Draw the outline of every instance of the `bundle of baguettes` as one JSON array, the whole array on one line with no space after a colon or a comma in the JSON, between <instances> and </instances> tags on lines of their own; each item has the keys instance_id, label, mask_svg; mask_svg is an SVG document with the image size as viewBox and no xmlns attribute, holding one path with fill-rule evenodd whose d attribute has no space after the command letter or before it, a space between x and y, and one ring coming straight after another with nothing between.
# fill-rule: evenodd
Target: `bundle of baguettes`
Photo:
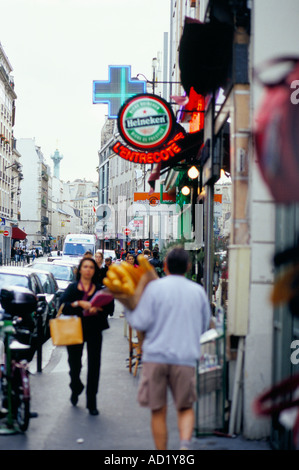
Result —
<instances>
[{"instance_id":1,"label":"bundle of baguettes","mask_svg":"<svg viewBox=\"0 0 299 470\"><path fill-rule=\"evenodd\" d=\"M108 269L106 276L103 281L104 285L113 293L119 293L129 295L133 295L142 275L147 271L155 269L143 255L139 255L137 258L139 265L135 267L127 262L125 260L119 264L112 264Z\"/></svg>"}]
</instances>

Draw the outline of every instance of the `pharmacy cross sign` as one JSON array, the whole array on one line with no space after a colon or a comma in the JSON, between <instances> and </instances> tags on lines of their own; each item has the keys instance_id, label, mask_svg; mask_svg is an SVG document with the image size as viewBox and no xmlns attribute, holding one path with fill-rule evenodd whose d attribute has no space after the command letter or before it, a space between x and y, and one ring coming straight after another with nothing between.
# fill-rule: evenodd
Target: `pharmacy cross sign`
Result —
<instances>
[{"instance_id":1,"label":"pharmacy cross sign","mask_svg":"<svg viewBox=\"0 0 299 470\"><path fill-rule=\"evenodd\" d=\"M111 119L116 119L120 108L126 100L135 95L141 93L145 93L146 89L146 81L132 80L131 77L131 66L109 66L109 79L106 81L93 81L93 104L104 103L108 104L108 117Z\"/></svg>"}]
</instances>

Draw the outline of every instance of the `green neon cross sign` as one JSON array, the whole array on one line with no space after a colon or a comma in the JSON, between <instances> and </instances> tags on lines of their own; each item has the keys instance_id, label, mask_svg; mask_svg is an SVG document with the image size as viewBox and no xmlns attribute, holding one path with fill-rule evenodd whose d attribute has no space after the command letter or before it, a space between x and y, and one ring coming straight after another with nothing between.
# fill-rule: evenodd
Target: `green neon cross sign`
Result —
<instances>
[{"instance_id":1,"label":"green neon cross sign","mask_svg":"<svg viewBox=\"0 0 299 470\"><path fill-rule=\"evenodd\" d=\"M114 119L118 117L119 110L126 100L137 94L146 92L146 81L131 80L131 66L109 66L109 77L108 81L93 81L93 104L103 103L108 104L108 117Z\"/></svg>"}]
</instances>

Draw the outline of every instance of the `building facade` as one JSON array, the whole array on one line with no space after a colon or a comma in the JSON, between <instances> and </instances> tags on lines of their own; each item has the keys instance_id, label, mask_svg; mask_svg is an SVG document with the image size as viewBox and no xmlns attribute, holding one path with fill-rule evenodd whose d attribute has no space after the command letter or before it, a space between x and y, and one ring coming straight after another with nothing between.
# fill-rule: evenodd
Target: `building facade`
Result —
<instances>
[{"instance_id":1,"label":"building facade","mask_svg":"<svg viewBox=\"0 0 299 470\"><path fill-rule=\"evenodd\" d=\"M132 232L129 241L124 232L134 217L130 209L133 205L135 192L145 191L147 188L147 179L150 173L151 166L147 165L141 166L129 161L120 158L113 152L112 148L115 141L120 138L117 128L116 121L107 118L102 130L102 134L101 147L98 153L99 157L99 164L98 168L99 178L99 199L98 197L99 206L97 218L96 232L103 245L107 248L126 247L127 241L137 243Z\"/></svg>"},{"instance_id":2,"label":"building facade","mask_svg":"<svg viewBox=\"0 0 299 470\"><path fill-rule=\"evenodd\" d=\"M20 182L22 178L22 168L20 162L20 156L16 149L15 140L13 134L13 130L15 122L15 101L17 98L14 88L14 81L12 75L13 69L0 42L0 216L1 220L0 231L0 247L5 258L10 258L10 249L14 234L12 229L18 227L20 216L21 207L20 202Z\"/></svg>"},{"instance_id":3,"label":"building facade","mask_svg":"<svg viewBox=\"0 0 299 470\"><path fill-rule=\"evenodd\" d=\"M291 0L285 2L261 0L251 2L239 0L234 2L213 0L189 1L171 1L171 58L170 77L177 82L184 73L195 88L199 88L201 76L193 76L184 66L193 62L193 69L199 70L209 43L195 42L195 35L188 50L190 62L183 59L180 41L184 33L185 18L189 17L206 24L216 21L233 25L230 66L226 78L226 84L215 89L214 84L205 96L204 145L198 155L202 189L197 198L197 203L202 201L204 206L205 289L212 300L213 261L215 257L215 232L222 227L228 239L227 245L228 277L228 299L224 307L227 329L228 389L227 397L230 407L228 433L242 433L248 439L258 439L270 436L274 447L287 449L293 447L292 433L274 418L261 418L253 413L253 403L260 394L282 380L298 373L298 365L291 362L291 343L299 338L298 319L292 317L287 304L275 309L270 301L276 274L273 258L277 252L290 246L296 246L298 234L298 207L294 204L276 204L258 169L254 134L255 122L264 90L252 72L272 58L298 55L298 30L295 19L298 13L298 2ZM231 183L225 190L225 218L218 216L217 225L214 218L219 208L215 203L221 187L219 181L222 167L230 177ZM171 168L166 177L167 189L175 187L178 199L182 186L180 180L182 172L175 174ZM275 69L269 71L268 80L275 78ZM219 34L217 47L224 41Z\"/></svg>"},{"instance_id":4,"label":"building facade","mask_svg":"<svg viewBox=\"0 0 299 470\"><path fill-rule=\"evenodd\" d=\"M52 196L51 192L50 167L46 164L44 156L40 147L36 145L35 140L30 138L22 138L17 140L16 146L17 150L21 156L23 178L20 184L21 192L20 196L21 200L22 212L20 222L21 227L23 227L27 235L27 243L31 247L32 245L43 244L47 245L49 240L49 234L51 237L51 215L52 211L51 202Z\"/></svg>"}]
</instances>

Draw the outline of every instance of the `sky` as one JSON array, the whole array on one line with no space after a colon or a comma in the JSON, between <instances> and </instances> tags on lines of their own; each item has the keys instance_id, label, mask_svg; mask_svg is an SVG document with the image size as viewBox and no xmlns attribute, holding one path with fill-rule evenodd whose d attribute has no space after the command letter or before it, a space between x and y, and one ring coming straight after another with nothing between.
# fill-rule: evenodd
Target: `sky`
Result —
<instances>
[{"instance_id":1,"label":"sky","mask_svg":"<svg viewBox=\"0 0 299 470\"><path fill-rule=\"evenodd\" d=\"M36 145L40 147L53 175L53 162L50 158L57 148L63 156L60 166L60 180L71 181L80 178L97 181L98 151L100 147L100 135L108 110L108 104L92 104L92 85L94 80L108 80L108 65L130 65L132 78L142 72L150 81L152 77L152 58L163 51L164 32L169 32L170 12L170 0L0 0L1 23L0 32L0 41L12 67L16 94L16 119L14 130L14 138L34 138Z\"/></svg>"}]
</instances>

